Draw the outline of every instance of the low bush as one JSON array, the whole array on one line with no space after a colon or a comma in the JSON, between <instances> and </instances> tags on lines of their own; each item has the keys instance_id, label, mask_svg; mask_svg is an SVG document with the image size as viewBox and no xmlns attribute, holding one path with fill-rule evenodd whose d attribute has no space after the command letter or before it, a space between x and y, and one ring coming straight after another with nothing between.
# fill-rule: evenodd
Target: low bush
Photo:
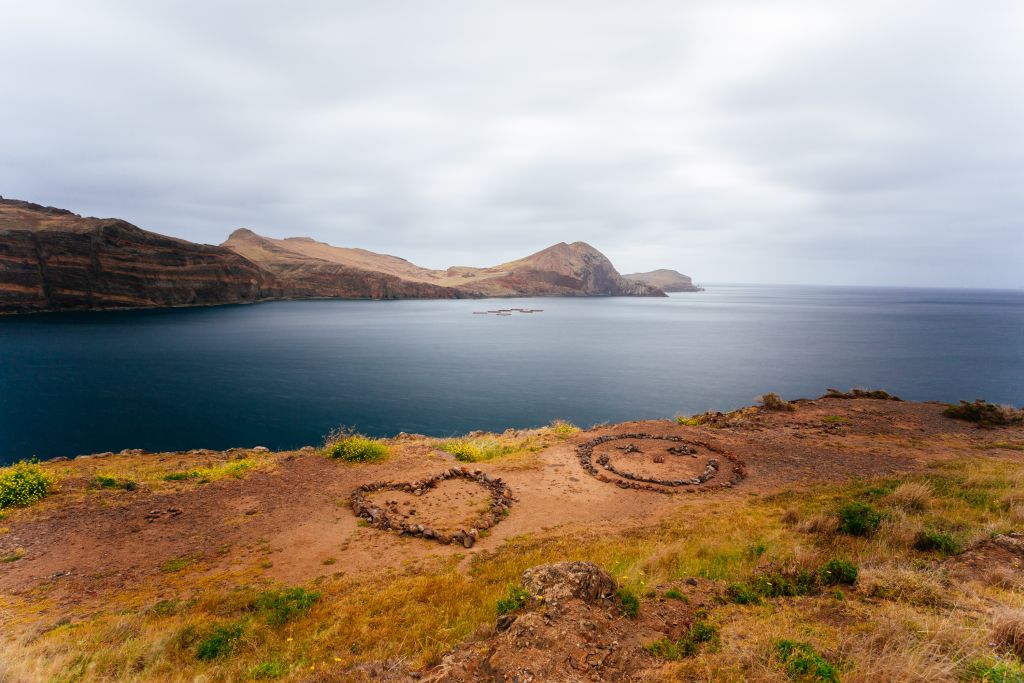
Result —
<instances>
[{"instance_id":1,"label":"low bush","mask_svg":"<svg viewBox=\"0 0 1024 683\"><path fill-rule=\"evenodd\" d=\"M508 587L505 597L498 600L496 607L499 616L522 609L526 604L530 597L529 592L519 586L512 585Z\"/></svg>"},{"instance_id":2,"label":"low bush","mask_svg":"<svg viewBox=\"0 0 1024 683\"><path fill-rule=\"evenodd\" d=\"M0 509L22 507L29 506L45 497L55 489L56 481L54 477L43 470L38 463L31 461L23 461L6 468L0 469Z\"/></svg>"},{"instance_id":3,"label":"low bush","mask_svg":"<svg viewBox=\"0 0 1024 683\"><path fill-rule=\"evenodd\" d=\"M779 640L775 646L775 652L790 679L797 681L811 681L827 683L838 683L840 679L836 667L820 654L808 643L789 640Z\"/></svg>"},{"instance_id":4,"label":"low bush","mask_svg":"<svg viewBox=\"0 0 1024 683\"><path fill-rule=\"evenodd\" d=\"M131 479L118 479L109 475L97 475L90 481L89 488L118 488L130 491L135 491L138 487L137 482Z\"/></svg>"},{"instance_id":5,"label":"low bush","mask_svg":"<svg viewBox=\"0 0 1024 683\"><path fill-rule=\"evenodd\" d=\"M260 613L269 625L281 625L307 614L309 610L320 598L320 593L308 591L303 588L299 587L289 589L264 591L257 596L253 605L256 611Z\"/></svg>"},{"instance_id":6,"label":"low bush","mask_svg":"<svg viewBox=\"0 0 1024 683\"><path fill-rule=\"evenodd\" d=\"M337 430L328 437L325 447L326 454L331 458L350 463L358 463L377 462L386 458L389 453L388 447L380 441L369 437L346 430Z\"/></svg>"},{"instance_id":7,"label":"low bush","mask_svg":"<svg viewBox=\"0 0 1024 683\"><path fill-rule=\"evenodd\" d=\"M828 388L826 394L820 398L857 399L871 399L884 400L901 401L902 399L883 390L869 390L857 388L852 389L848 392L842 392L833 388Z\"/></svg>"},{"instance_id":8,"label":"low bush","mask_svg":"<svg viewBox=\"0 0 1024 683\"><path fill-rule=\"evenodd\" d=\"M699 426L705 423L702 414L690 417L684 416L676 416L675 421L676 419L677 424L684 426Z\"/></svg>"},{"instance_id":9,"label":"low bush","mask_svg":"<svg viewBox=\"0 0 1024 683\"><path fill-rule=\"evenodd\" d=\"M820 567L818 571L818 579L821 584L826 586L841 585L853 585L856 581L858 574L858 568L850 562L838 559L832 559Z\"/></svg>"},{"instance_id":10,"label":"low bush","mask_svg":"<svg viewBox=\"0 0 1024 683\"><path fill-rule=\"evenodd\" d=\"M634 592L627 588L623 587L618 590L617 595L619 599L623 616L632 619L636 619L639 615L639 607L640 609L639 599Z\"/></svg>"},{"instance_id":11,"label":"low bush","mask_svg":"<svg viewBox=\"0 0 1024 683\"><path fill-rule=\"evenodd\" d=\"M918 532L914 544L915 549L928 552L939 552L945 555L956 555L962 552L963 549L961 543L951 534L935 529L928 528Z\"/></svg>"},{"instance_id":12,"label":"low bush","mask_svg":"<svg viewBox=\"0 0 1024 683\"><path fill-rule=\"evenodd\" d=\"M1018 424L1024 424L1024 411L1013 407L994 404L978 399L971 403L960 401L959 405L949 404L943 412L946 417L972 422L984 427L1004 426Z\"/></svg>"},{"instance_id":13,"label":"low bush","mask_svg":"<svg viewBox=\"0 0 1024 683\"><path fill-rule=\"evenodd\" d=\"M702 644L709 644L713 647L719 643L720 639L717 626L704 621L696 621L681 638L675 641L665 638L643 646L653 656L668 660L677 660L696 655Z\"/></svg>"},{"instance_id":14,"label":"low bush","mask_svg":"<svg viewBox=\"0 0 1024 683\"><path fill-rule=\"evenodd\" d=\"M688 598L682 592L675 588L671 588L664 593L664 598L670 599L684 601L688 602Z\"/></svg>"},{"instance_id":15,"label":"low bush","mask_svg":"<svg viewBox=\"0 0 1024 683\"><path fill-rule=\"evenodd\" d=\"M198 660L209 661L223 658L229 655L236 649L244 634L244 625L240 623L215 626L200 639L196 649L195 655Z\"/></svg>"},{"instance_id":16,"label":"low bush","mask_svg":"<svg viewBox=\"0 0 1024 683\"><path fill-rule=\"evenodd\" d=\"M779 411L794 411L796 406L785 400L778 394L774 392L769 392L755 398L764 410Z\"/></svg>"},{"instance_id":17,"label":"low bush","mask_svg":"<svg viewBox=\"0 0 1024 683\"><path fill-rule=\"evenodd\" d=\"M882 520L882 514L866 503L855 501L849 501L841 506L838 511L839 523L838 531L848 535L866 537L873 535L880 525Z\"/></svg>"},{"instance_id":18,"label":"low bush","mask_svg":"<svg viewBox=\"0 0 1024 683\"><path fill-rule=\"evenodd\" d=\"M581 431L579 427L570 422L563 420L555 420L550 423L549 427L550 431L559 436L569 436L577 433Z\"/></svg>"}]
</instances>

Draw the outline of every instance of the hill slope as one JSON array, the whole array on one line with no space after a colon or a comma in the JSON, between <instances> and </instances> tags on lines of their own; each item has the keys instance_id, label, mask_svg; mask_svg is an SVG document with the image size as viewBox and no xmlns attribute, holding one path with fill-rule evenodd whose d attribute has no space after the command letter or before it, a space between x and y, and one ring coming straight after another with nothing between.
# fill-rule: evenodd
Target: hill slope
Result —
<instances>
[{"instance_id":1,"label":"hill slope","mask_svg":"<svg viewBox=\"0 0 1024 683\"><path fill-rule=\"evenodd\" d=\"M283 296L279 281L270 273L229 249L194 243L149 232L119 219L85 218L65 210L0 197L0 313L133 307L156 307L250 302Z\"/></svg>"},{"instance_id":2,"label":"hill slope","mask_svg":"<svg viewBox=\"0 0 1024 683\"><path fill-rule=\"evenodd\" d=\"M646 284L661 289L666 292L692 292L703 291L701 287L693 285L691 278L674 270L666 269L659 269L648 272L622 275L625 279Z\"/></svg>"}]
</instances>

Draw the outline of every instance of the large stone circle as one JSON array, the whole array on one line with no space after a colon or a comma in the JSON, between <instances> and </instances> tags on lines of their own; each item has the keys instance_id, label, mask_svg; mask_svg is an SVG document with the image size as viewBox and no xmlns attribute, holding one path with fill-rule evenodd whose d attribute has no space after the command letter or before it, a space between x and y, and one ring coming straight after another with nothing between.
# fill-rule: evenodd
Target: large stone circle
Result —
<instances>
[{"instance_id":1,"label":"large stone circle","mask_svg":"<svg viewBox=\"0 0 1024 683\"><path fill-rule=\"evenodd\" d=\"M601 481L615 484L621 488L656 491L662 493L674 493L680 490L691 492L716 488L728 488L738 483L747 475L743 461L717 447L706 442L673 435L658 435L646 433L607 434L585 442L576 448L582 468ZM608 453L598 453L595 461L594 448L603 444L614 441L646 441L666 441L680 444L667 450L670 457L696 457L698 448L702 448L718 456L709 459L702 474L685 478L661 479L632 472L613 463ZM623 448L624 453L643 452L632 442ZM615 475L618 479L607 476L601 469ZM721 472L724 466L729 471L724 477Z\"/></svg>"},{"instance_id":2,"label":"large stone circle","mask_svg":"<svg viewBox=\"0 0 1024 683\"><path fill-rule=\"evenodd\" d=\"M511 488L500 479L479 470L470 471L467 467L454 467L428 478L411 482L390 482L382 481L365 484L355 489L351 495L352 509L356 516L366 519L373 527L383 530L393 530L405 535L421 537L443 544L460 544L467 548L473 547L481 530L489 529L507 516L510 507L515 500ZM419 496L436 487L440 482L454 478L462 478L482 487L490 493L491 501L487 511L482 513L468 527L450 534L435 529L430 526L405 522L385 506L378 506L367 498L367 494L385 490L403 491Z\"/></svg>"}]
</instances>

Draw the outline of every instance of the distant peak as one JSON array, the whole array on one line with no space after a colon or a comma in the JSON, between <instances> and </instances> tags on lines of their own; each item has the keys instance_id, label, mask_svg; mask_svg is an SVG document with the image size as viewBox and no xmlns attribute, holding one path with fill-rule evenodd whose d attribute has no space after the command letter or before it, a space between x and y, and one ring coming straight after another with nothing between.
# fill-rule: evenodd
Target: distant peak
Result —
<instances>
[{"instance_id":1,"label":"distant peak","mask_svg":"<svg viewBox=\"0 0 1024 683\"><path fill-rule=\"evenodd\" d=\"M242 239L256 237L259 236L251 230L247 228L238 228L229 235L229 239Z\"/></svg>"}]
</instances>

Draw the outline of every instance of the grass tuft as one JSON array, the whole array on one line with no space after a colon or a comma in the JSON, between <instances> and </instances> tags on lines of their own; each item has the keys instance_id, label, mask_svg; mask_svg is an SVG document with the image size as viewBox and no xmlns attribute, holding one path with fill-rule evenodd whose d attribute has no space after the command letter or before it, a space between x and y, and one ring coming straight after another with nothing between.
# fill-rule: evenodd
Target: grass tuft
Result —
<instances>
[{"instance_id":1,"label":"grass tuft","mask_svg":"<svg viewBox=\"0 0 1024 683\"><path fill-rule=\"evenodd\" d=\"M775 646L775 652L790 679L796 681L812 681L826 683L838 683L840 679L836 667L820 654L808 643L789 640L779 640Z\"/></svg>"},{"instance_id":2,"label":"grass tuft","mask_svg":"<svg viewBox=\"0 0 1024 683\"><path fill-rule=\"evenodd\" d=\"M367 463L383 461L389 454L389 449L383 442L345 429L339 429L332 432L327 438L324 449L328 457L350 463Z\"/></svg>"},{"instance_id":3,"label":"grass tuft","mask_svg":"<svg viewBox=\"0 0 1024 683\"><path fill-rule=\"evenodd\" d=\"M258 595L253 604L256 611L260 613L268 624L275 626L282 625L307 614L309 610L320 598L321 594L298 587L289 589L264 591Z\"/></svg>"},{"instance_id":4,"label":"grass tuft","mask_svg":"<svg viewBox=\"0 0 1024 683\"><path fill-rule=\"evenodd\" d=\"M839 523L838 531L851 536L870 537L876 532L882 521L882 514L869 505L859 501L849 501L841 506L838 511Z\"/></svg>"},{"instance_id":5,"label":"grass tuft","mask_svg":"<svg viewBox=\"0 0 1024 683\"><path fill-rule=\"evenodd\" d=\"M755 398L762 409L773 411L793 411L797 408L793 404L785 400L778 394L774 392L769 392Z\"/></svg>"},{"instance_id":6,"label":"grass tuft","mask_svg":"<svg viewBox=\"0 0 1024 683\"><path fill-rule=\"evenodd\" d=\"M994 404L978 399L971 403L961 400L959 405L949 404L942 414L947 417L971 422L983 427L1006 426L1020 424L1024 424L1024 410L1008 406Z\"/></svg>"},{"instance_id":7,"label":"grass tuft","mask_svg":"<svg viewBox=\"0 0 1024 683\"><path fill-rule=\"evenodd\" d=\"M622 587L617 592L617 596L620 602L622 613L626 618L634 619L639 618L640 604L638 596L630 589L626 587Z\"/></svg>"},{"instance_id":8,"label":"grass tuft","mask_svg":"<svg viewBox=\"0 0 1024 683\"><path fill-rule=\"evenodd\" d=\"M514 585L510 585L506 591L506 595L497 601L496 609L499 616L519 610L523 608L529 600L530 596L529 592L519 586Z\"/></svg>"},{"instance_id":9,"label":"grass tuft","mask_svg":"<svg viewBox=\"0 0 1024 683\"><path fill-rule=\"evenodd\" d=\"M675 641L665 638L643 646L653 656L663 659L673 661L694 656L698 653L702 645L707 644L713 649L719 645L720 639L718 628L714 625L705 621L696 621L682 637Z\"/></svg>"}]
</instances>

